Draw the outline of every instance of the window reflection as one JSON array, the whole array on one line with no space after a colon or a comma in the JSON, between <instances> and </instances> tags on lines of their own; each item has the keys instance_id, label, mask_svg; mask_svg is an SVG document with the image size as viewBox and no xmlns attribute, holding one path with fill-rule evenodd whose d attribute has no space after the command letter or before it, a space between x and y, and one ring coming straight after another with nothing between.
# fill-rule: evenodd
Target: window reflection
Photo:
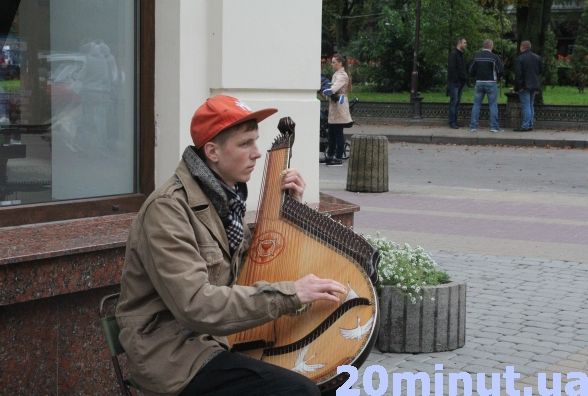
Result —
<instances>
[{"instance_id":1,"label":"window reflection","mask_svg":"<svg viewBox=\"0 0 588 396\"><path fill-rule=\"evenodd\" d=\"M43 0L31 1L3 0L0 5L0 42L3 51L0 57L0 205L12 205L124 194L135 192L135 58L134 0Z\"/></svg>"}]
</instances>

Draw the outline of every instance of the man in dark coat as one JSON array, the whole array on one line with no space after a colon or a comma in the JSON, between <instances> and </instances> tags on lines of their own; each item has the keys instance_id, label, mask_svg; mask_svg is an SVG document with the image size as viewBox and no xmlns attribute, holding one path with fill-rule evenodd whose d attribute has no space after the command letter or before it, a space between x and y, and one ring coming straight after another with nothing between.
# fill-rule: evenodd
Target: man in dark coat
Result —
<instances>
[{"instance_id":1,"label":"man in dark coat","mask_svg":"<svg viewBox=\"0 0 588 396\"><path fill-rule=\"evenodd\" d=\"M467 42L465 38L462 37L457 40L455 48L450 53L448 59L448 95L450 99L448 115L449 117L449 126L454 129L458 129L457 116L463 88L467 80L466 68L464 58L464 52L467 46Z\"/></svg>"},{"instance_id":2,"label":"man in dark coat","mask_svg":"<svg viewBox=\"0 0 588 396\"><path fill-rule=\"evenodd\" d=\"M542 59L531 50L531 41L522 41L520 45L520 50L521 54L517 57L515 64L515 70L516 74L515 81L515 89L518 93L521 106L522 120L521 127L513 130L517 131L529 131L533 129L534 123L534 101L536 94L541 89L541 83L540 78L543 71L543 66Z\"/></svg>"}]
</instances>

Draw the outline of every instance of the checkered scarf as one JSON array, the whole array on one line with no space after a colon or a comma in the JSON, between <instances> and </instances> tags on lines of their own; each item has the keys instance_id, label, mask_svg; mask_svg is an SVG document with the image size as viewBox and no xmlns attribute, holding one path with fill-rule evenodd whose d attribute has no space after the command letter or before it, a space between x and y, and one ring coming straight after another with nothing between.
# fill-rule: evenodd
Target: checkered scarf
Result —
<instances>
[{"instance_id":1,"label":"checkered scarf","mask_svg":"<svg viewBox=\"0 0 588 396\"><path fill-rule=\"evenodd\" d=\"M188 146L183 154L183 159L192 175L199 183L204 192L208 196L224 224L229 244L231 256L235 252L243 239L243 218L246 210L245 201L247 197L247 187L245 183L237 183L234 189L226 185L205 163L197 154L193 146Z\"/></svg>"},{"instance_id":2,"label":"checkered scarf","mask_svg":"<svg viewBox=\"0 0 588 396\"><path fill-rule=\"evenodd\" d=\"M233 190L221 182L223 188L227 194L228 199L229 211L225 224L225 228L232 254L237 249L243 239L243 220L246 210L246 206L244 201L240 194L239 187L238 185Z\"/></svg>"}]
</instances>

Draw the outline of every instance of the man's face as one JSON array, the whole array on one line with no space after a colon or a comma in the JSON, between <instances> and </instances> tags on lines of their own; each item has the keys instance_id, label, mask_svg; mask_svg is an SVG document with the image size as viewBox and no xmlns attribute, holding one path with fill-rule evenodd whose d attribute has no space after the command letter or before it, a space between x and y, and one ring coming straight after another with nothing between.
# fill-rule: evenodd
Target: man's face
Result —
<instances>
[{"instance_id":1,"label":"man's face","mask_svg":"<svg viewBox=\"0 0 588 396\"><path fill-rule=\"evenodd\" d=\"M248 182L255 167L256 162L261 156L257 146L257 141L259 134L257 128L245 132L246 126L242 126L231 133L223 142L219 143L210 142L214 145L213 151L209 157L209 164L218 174L227 185L233 186L238 182Z\"/></svg>"},{"instance_id":2,"label":"man's face","mask_svg":"<svg viewBox=\"0 0 588 396\"><path fill-rule=\"evenodd\" d=\"M462 51L466 51L465 50L467 46L467 40L464 39L459 42L458 49Z\"/></svg>"}]
</instances>

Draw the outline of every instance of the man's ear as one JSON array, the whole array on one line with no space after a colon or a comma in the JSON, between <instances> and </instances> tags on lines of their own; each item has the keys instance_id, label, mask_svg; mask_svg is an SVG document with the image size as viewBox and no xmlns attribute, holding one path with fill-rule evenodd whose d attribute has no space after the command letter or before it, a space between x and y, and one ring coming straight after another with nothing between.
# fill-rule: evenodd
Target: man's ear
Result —
<instances>
[{"instance_id":1,"label":"man's ear","mask_svg":"<svg viewBox=\"0 0 588 396\"><path fill-rule=\"evenodd\" d=\"M203 147L204 153L207 159L214 163L218 162L219 158L218 145L212 141L208 141Z\"/></svg>"}]
</instances>

